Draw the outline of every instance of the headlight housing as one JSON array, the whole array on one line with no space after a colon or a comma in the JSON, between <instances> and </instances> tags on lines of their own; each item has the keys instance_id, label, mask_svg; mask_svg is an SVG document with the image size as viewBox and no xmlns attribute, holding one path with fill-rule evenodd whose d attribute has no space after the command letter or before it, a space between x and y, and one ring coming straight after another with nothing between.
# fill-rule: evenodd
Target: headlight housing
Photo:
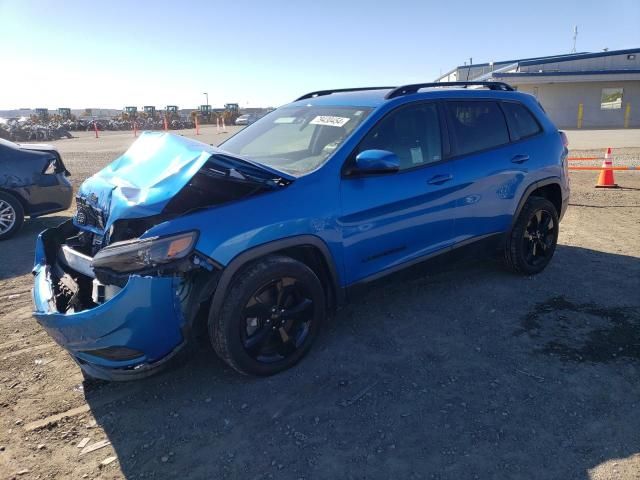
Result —
<instances>
[{"instance_id":1,"label":"headlight housing","mask_svg":"<svg viewBox=\"0 0 640 480\"><path fill-rule=\"evenodd\" d=\"M116 242L101 250L94 256L92 264L94 269L107 269L123 273L152 269L184 258L193 252L198 236L197 230L164 237L157 237L140 240L135 240Z\"/></svg>"}]
</instances>

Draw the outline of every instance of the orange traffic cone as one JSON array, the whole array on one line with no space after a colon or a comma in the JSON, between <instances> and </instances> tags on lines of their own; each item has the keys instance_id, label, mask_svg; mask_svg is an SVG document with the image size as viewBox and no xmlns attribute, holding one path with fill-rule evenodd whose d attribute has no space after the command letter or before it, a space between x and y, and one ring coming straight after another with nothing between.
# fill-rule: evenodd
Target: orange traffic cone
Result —
<instances>
[{"instance_id":1,"label":"orange traffic cone","mask_svg":"<svg viewBox=\"0 0 640 480\"><path fill-rule=\"evenodd\" d=\"M614 180L614 171L604 168L611 168L613 165L611 157L611 149L610 146L607 150L602 166L603 170L600 171L596 188L618 188L618 186Z\"/></svg>"}]
</instances>

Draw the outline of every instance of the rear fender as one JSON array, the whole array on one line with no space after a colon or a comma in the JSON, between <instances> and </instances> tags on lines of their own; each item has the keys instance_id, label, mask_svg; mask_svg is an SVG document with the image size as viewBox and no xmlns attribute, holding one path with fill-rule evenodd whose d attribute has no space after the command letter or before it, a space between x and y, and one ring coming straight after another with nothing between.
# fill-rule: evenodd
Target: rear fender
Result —
<instances>
[{"instance_id":1,"label":"rear fender","mask_svg":"<svg viewBox=\"0 0 640 480\"><path fill-rule=\"evenodd\" d=\"M537 181L529 185L525 190L521 198L513 215L511 225L510 232L515 224L526 202L533 192L538 189L547 185L556 184L561 188L561 181L559 177L549 177L544 179ZM562 214L558 211L558 215Z\"/></svg>"}]
</instances>

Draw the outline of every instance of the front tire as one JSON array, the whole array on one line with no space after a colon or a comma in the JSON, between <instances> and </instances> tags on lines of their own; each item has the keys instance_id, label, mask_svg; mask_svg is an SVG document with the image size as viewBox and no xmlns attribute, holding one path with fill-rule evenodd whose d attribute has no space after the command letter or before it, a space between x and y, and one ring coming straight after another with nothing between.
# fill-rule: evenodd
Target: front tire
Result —
<instances>
[{"instance_id":1,"label":"front tire","mask_svg":"<svg viewBox=\"0 0 640 480\"><path fill-rule=\"evenodd\" d=\"M512 230L509 235L505 249L505 258L507 266L515 272L527 275L537 274L544 270L552 258L556 248L559 230L559 222L557 210L549 200L539 197L529 197L526 202Z\"/></svg>"},{"instance_id":2,"label":"front tire","mask_svg":"<svg viewBox=\"0 0 640 480\"><path fill-rule=\"evenodd\" d=\"M208 321L210 338L215 351L226 363L241 373L248 375L267 376L275 374L293 366L307 354L318 334L326 316L326 296L320 280L309 267L289 257L277 255L270 255L244 268L235 275L219 311L210 311Z\"/></svg>"},{"instance_id":3,"label":"front tire","mask_svg":"<svg viewBox=\"0 0 640 480\"><path fill-rule=\"evenodd\" d=\"M24 221L24 210L19 200L12 195L5 192L0 192L0 240L4 240L9 238L15 234L21 227Z\"/></svg>"}]
</instances>

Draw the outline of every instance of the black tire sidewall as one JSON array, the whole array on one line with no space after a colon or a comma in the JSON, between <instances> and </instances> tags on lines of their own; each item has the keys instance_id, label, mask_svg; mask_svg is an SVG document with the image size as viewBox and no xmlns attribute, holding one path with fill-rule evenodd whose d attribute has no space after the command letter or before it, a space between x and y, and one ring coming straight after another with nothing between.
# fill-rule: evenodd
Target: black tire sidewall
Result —
<instances>
[{"instance_id":1,"label":"black tire sidewall","mask_svg":"<svg viewBox=\"0 0 640 480\"><path fill-rule=\"evenodd\" d=\"M318 335L326 316L326 297L321 282L312 270L302 263L288 257L280 256L269 256L242 269L231 283L219 312L209 312L209 331L214 349L218 355L232 367L242 373L250 375L265 376L276 374L291 367L300 361L308 352ZM240 335L241 322L244 320L243 311L248 300L256 291L269 282L282 277L292 277L303 284L314 304L314 315L308 335L301 346L290 356L280 361L272 363L262 363L254 359L245 351Z\"/></svg>"},{"instance_id":2,"label":"black tire sidewall","mask_svg":"<svg viewBox=\"0 0 640 480\"><path fill-rule=\"evenodd\" d=\"M525 204L511 233L508 249L506 253L509 255L509 262L515 271L529 275L533 275L539 273L545 269L553 257L556 249L559 232L559 220L557 211L553 204L547 199L540 197L530 197ZM553 230L554 239L551 248L551 253L545 260L538 265L530 265L525 259L525 254L522 241L527 224L534 214L539 211L544 211L550 214L553 220L555 228Z\"/></svg>"},{"instance_id":3,"label":"black tire sidewall","mask_svg":"<svg viewBox=\"0 0 640 480\"><path fill-rule=\"evenodd\" d=\"M21 227L24 221L24 210L22 205L18 199L14 196L8 193L4 192L0 192L0 199L10 204L14 211L16 216L14 224L8 231L0 234L0 241L5 240L13 236Z\"/></svg>"}]
</instances>

